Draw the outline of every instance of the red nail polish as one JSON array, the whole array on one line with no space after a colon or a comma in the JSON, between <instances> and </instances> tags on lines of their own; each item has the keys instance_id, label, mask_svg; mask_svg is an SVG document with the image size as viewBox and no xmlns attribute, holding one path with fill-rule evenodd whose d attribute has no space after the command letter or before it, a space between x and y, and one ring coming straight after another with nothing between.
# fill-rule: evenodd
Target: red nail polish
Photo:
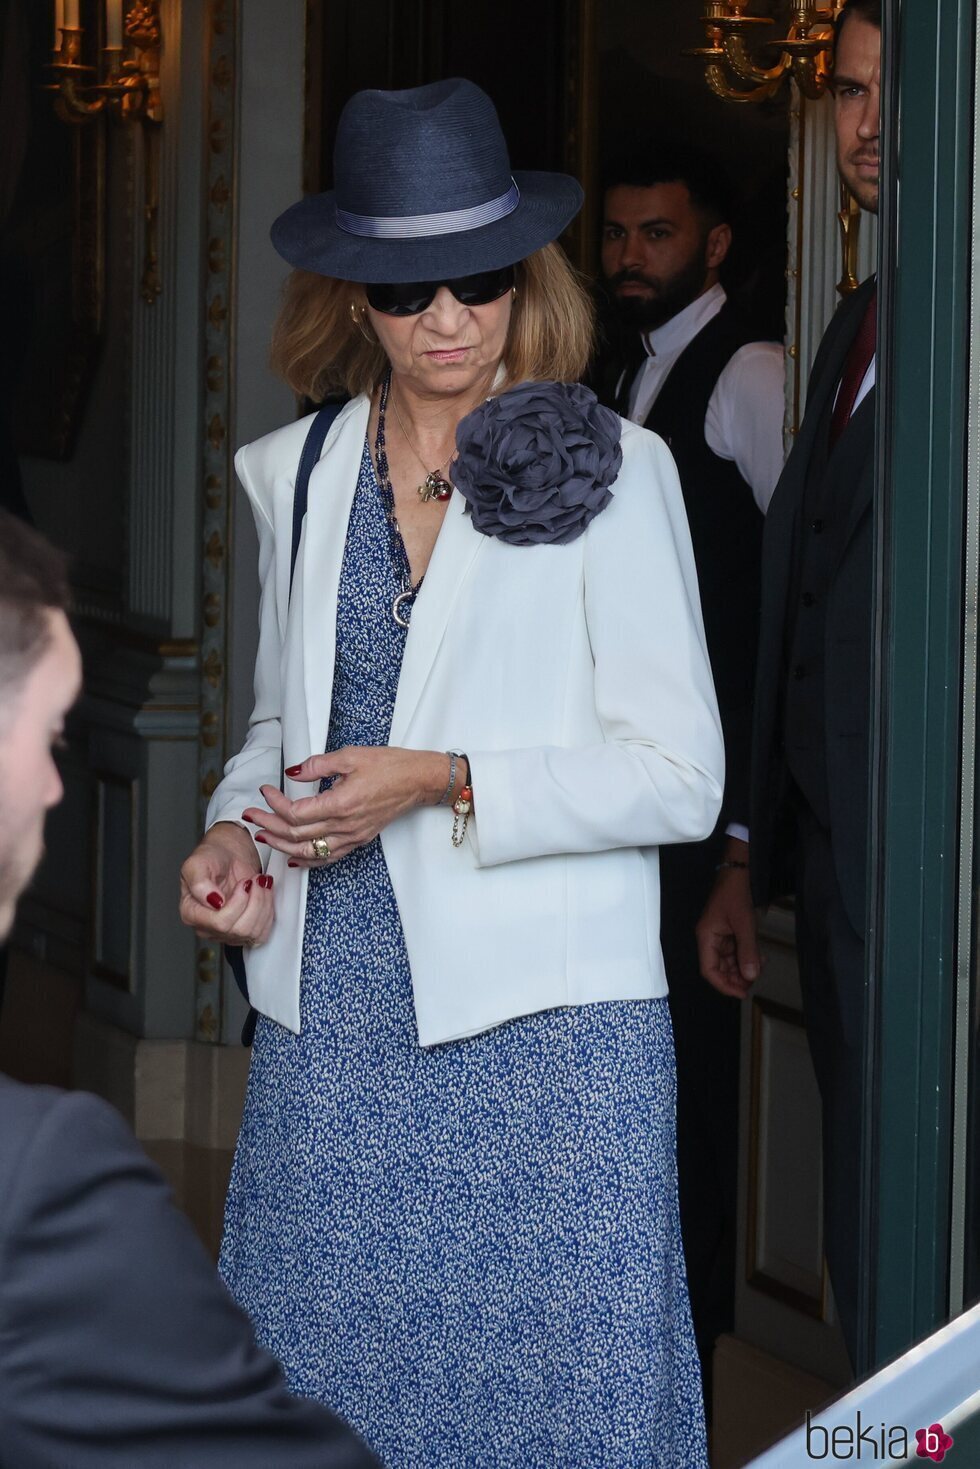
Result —
<instances>
[{"instance_id":1,"label":"red nail polish","mask_svg":"<svg viewBox=\"0 0 980 1469\"><path fill-rule=\"evenodd\" d=\"M219 910L224 906L224 901L220 894L213 891L207 895L206 901L214 910Z\"/></svg>"},{"instance_id":2,"label":"red nail polish","mask_svg":"<svg viewBox=\"0 0 980 1469\"><path fill-rule=\"evenodd\" d=\"M291 767L285 768L285 774L293 778L299 775L302 770L302 763Z\"/></svg>"},{"instance_id":3,"label":"red nail polish","mask_svg":"<svg viewBox=\"0 0 980 1469\"><path fill-rule=\"evenodd\" d=\"M247 880L244 885L244 890L246 893L250 893L252 886L252 880Z\"/></svg>"},{"instance_id":4,"label":"red nail polish","mask_svg":"<svg viewBox=\"0 0 980 1469\"><path fill-rule=\"evenodd\" d=\"M253 834L253 840L258 843L264 844L268 844L266 837L261 832Z\"/></svg>"},{"instance_id":5,"label":"red nail polish","mask_svg":"<svg viewBox=\"0 0 980 1469\"><path fill-rule=\"evenodd\" d=\"M242 812L241 819L253 825L252 819L248 817L246 812Z\"/></svg>"},{"instance_id":6,"label":"red nail polish","mask_svg":"<svg viewBox=\"0 0 980 1469\"><path fill-rule=\"evenodd\" d=\"M257 879L259 886L267 890L273 888L273 877L269 874L263 874Z\"/></svg>"}]
</instances>

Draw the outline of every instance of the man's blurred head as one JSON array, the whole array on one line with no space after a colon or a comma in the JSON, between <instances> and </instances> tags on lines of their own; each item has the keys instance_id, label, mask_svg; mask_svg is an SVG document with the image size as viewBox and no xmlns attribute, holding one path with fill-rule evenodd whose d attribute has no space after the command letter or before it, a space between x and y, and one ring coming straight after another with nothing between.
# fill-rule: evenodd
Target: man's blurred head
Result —
<instances>
[{"instance_id":1,"label":"man's blurred head","mask_svg":"<svg viewBox=\"0 0 980 1469\"><path fill-rule=\"evenodd\" d=\"M0 512L0 941L10 932L17 899L34 873L43 852L44 814L62 798L62 784L52 753L62 737L65 716L80 691L81 659L66 616L68 592L64 558L35 533L7 513Z\"/></svg>"},{"instance_id":2,"label":"man's blurred head","mask_svg":"<svg viewBox=\"0 0 980 1469\"><path fill-rule=\"evenodd\" d=\"M725 177L713 160L691 149L650 149L614 163L606 172L602 240L602 268L606 286L623 322L645 332L663 325L718 281L718 272L731 244L732 201Z\"/></svg>"},{"instance_id":3,"label":"man's blurred head","mask_svg":"<svg viewBox=\"0 0 980 1469\"><path fill-rule=\"evenodd\" d=\"M842 180L863 209L876 214L878 210L879 184L880 69L881 45L881 0L849 0L837 21L832 84L838 168Z\"/></svg>"}]
</instances>

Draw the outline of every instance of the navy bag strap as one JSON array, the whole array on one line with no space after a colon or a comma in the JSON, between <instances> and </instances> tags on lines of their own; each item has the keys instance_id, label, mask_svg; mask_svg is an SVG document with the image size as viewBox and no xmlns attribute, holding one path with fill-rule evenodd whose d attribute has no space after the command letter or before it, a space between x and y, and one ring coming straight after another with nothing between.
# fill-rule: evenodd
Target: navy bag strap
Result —
<instances>
[{"instance_id":1,"label":"navy bag strap","mask_svg":"<svg viewBox=\"0 0 980 1469\"><path fill-rule=\"evenodd\" d=\"M300 458L294 489L289 591L291 596L295 568L308 501L309 484L312 472L319 460L326 436L344 405L340 403L328 403L319 409L309 429Z\"/></svg>"},{"instance_id":2,"label":"navy bag strap","mask_svg":"<svg viewBox=\"0 0 980 1469\"><path fill-rule=\"evenodd\" d=\"M326 436L341 410L343 403L328 403L319 409L309 428L300 458L294 487L289 592L291 598L295 568L308 502L309 484L312 472L319 460ZM237 985L245 1000L249 999L242 946L225 945L224 950L226 961L231 969ZM250 1007L242 1032L242 1045L251 1046L257 1020L257 1011Z\"/></svg>"}]
</instances>

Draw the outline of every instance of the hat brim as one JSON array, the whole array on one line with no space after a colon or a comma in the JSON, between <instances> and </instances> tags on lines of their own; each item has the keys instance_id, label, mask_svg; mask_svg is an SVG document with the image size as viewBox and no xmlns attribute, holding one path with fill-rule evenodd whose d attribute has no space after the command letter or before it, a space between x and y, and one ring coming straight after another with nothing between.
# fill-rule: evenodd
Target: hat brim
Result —
<instances>
[{"instance_id":1,"label":"hat brim","mask_svg":"<svg viewBox=\"0 0 980 1469\"><path fill-rule=\"evenodd\" d=\"M330 277L361 283L395 283L446 279L496 269L523 259L557 238L581 209L584 196L580 183L569 175L527 170L513 175L522 196L516 208L503 218L471 230L436 236L401 239L376 239L355 235L337 226L334 190L306 197L280 215L272 225L271 238L275 249L291 266Z\"/></svg>"}]
</instances>

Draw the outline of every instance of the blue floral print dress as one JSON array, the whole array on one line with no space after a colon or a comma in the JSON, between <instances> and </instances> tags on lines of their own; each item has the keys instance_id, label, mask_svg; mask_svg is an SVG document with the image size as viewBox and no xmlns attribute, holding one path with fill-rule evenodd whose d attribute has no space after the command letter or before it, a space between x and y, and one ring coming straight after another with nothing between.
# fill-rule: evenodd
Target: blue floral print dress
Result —
<instances>
[{"instance_id":1,"label":"blue floral print dress","mask_svg":"<svg viewBox=\"0 0 980 1469\"><path fill-rule=\"evenodd\" d=\"M598 1004L541 1012L468 1039L423 1049L417 1041L408 955L379 839L310 876L301 985L301 1034L260 1017L228 1198L220 1267L226 1282L286 1371L292 1390L330 1406L356 1428L388 1469L697 1469L707 1465L698 1363L690 1318L678 1218L674 1123L674 1055L666 1000ZM366 444L341 568L330 747L387 743L406 634L390 616L396 581L371 455Z\"/></svg>"}]
</instances>

